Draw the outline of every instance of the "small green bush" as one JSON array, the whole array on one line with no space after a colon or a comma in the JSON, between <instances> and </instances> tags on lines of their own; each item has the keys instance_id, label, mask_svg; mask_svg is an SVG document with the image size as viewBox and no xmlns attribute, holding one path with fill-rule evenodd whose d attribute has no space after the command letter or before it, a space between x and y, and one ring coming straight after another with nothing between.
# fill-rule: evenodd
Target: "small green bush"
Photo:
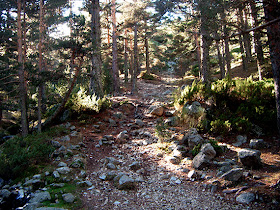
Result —
<instances>
[{"instance_id":1,"label":"small green bush","mask_svg":"<svg viewBox=\"0 0 280 210\"><path fill-rule=\"evenodd\" d=\"M38 134L30 135L25 138L16 137L5 142L2 146L0 150L0 177L7 179L13 179L19 177L25 176L27 172L34 169L37 164L41 164L49 161L50 154L54 151L54 148L50 145L50 141L53 137L61 135L65 132L65 128L59 127L55 127L45 132Z\"/></svg>"},{"instance_id":2,"label":"small green bush","mask_svg":"<svg viewBox=\"0 0 280 210\"><path fill-rule=\"evenodd\" d=\"M192 86L187 86L182 90L178 90L175 96L174 101L175 106L182 106L188 102L197 101L204 102L211 98L212 104L207 110L206 119L202 119L207 123L198 123L200 130L209 131L215 134L227 135L231 132L251 132L253 125L257 125L267 132L272 132L276 129L276 116L275 99L274 84L272 79L260 81L255 81L250 77L246 79L239 79L235 80L225 79L216 81L209 86L207 86L201 82L193 82Z\"/></svg>"},{"instance_id":3,"label":"small green bush","mask_svg":"<svg viewBox=\"0 0 280 210\"><path fill-rule=\"evenodd\" d=\"M157 79L155 75L153 74L148 74L147 71L141 71L140 75L138 76L142 79L149 80L156 80Z\"/></svg>"}]
</instances>

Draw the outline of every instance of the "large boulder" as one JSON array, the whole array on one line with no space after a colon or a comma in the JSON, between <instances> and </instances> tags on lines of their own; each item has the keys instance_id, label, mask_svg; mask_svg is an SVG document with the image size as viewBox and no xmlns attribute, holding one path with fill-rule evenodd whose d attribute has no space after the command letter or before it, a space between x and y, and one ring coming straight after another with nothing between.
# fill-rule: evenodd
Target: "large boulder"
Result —
<instances>
[{"instance_id":1,"label":"large boulder","mask_svg":"<svg viewBox=\"0 0 280 210\"><path fill-rule=\"evenodd\" d=\"M75 199L75 196L71 193L67 193L62 195L63 200L67 203L73 203Z\"/></svg>"},{"instance_id":2,"label":"large boulder","mask_svg":"<svg viewBox=\"0 0 280 210\"><path fill-rule=\"evenodd\" d=\"M263 139L251 139L250 142L249 147L253 149L261 149L265 147L265 143Z\"/></svg>"},{"instance_id":3,"label":"large boulder","mask_svg":"<svg viewBox=\"0 0 280 210\"><path fill-rule=\"evenodd\" d=\"M261 152L257 150L249 149L243 149L238 152L238 156L240 161L244 166L248 168L252 168L256 169L261 167L262 166L261 157L260 159Z\"/></svg>"},{"instance_id":4,"label":"large boulder","mask_svg":"<svg viewBox=\"0 0 280 210\"><path fill-rule=\"evenodd\" d=\"M149 114L155 115L158 116L162 116L164 113L164 107L159 105L157 106L152 105L149 109Z\"/></svg>"},{"instance_id":5,"label":"large boulder","mask_svg":"<svg viewBox=\"0 0 280 210\"><path fill-rule=\"evenodd\" d=\"M243 170L244 172L243 168L236 168L232 169L222 175L221 178L225 178L223 179L230 181L234 181L234 182L239 180L243 175Z\"/></svg>"},{"instance_id":6,"label":"large boulder","mask_svg":"<svg viewBox=\"0 0 280 210\"><path fill-rule=\"evenodd\" d=\"M182 110L182 113L185 114L198 117L202 115L204 113L204 109L199 102L196 101L194 102L190 105L189 104L185 104Z\"/></svg>"},{"instance_id":7,"label":"large boulder","mask_svg":"<svg viewBox=\"0 0 280 210\"><path fill-rule=\"evenodd\" d=\"M248 204L254 201L256 197L254 193L250 192L246 192L244 193L243 193L237 196L236 199L237 202L245 204Z\"/></svg>"},{"instance_id":8,"label":"large boulder","mask_svg":"<svg viewBox=\"0 0 280 210\"><path fill-rule=\"evenodd\" d=\"M188 146L191 150L192 149L199 144L203 144L205 141L199 134L196 134L188 136Z\"/></svg>"},{"instance_id":9,"label":"large boulder","mask_svg":"<svg viewBox=\"0 0 280 210\"><path fill-rule=\"evenodd\" d=\"M121 174L117 176L114 179L115 184L117 188L121 190L134 189L136 186L136 181L125 174Z\"/></svg>"},{"instance_id":10,"label":"large boulder","mask_svg":"<svg viewBox=\"0 0 280 210\"><path fill-rule=\"evenodd\" d=\"M212 159L216 156L216 152L213 147L210 143L208 143L203 145L199 153L194 157L193 162L193 167L197 169L201 169L206 167L210 164Z\"/></svg>"},{"instance_id":11,"label":"large boulder","mask_svg":"<svg viewBox=\"0 0 280 210\"><path fill-rule=\"evenodd\" d=\"M204 144L201 149L200 152L204 154L211 160L216 156L216 152L212 145L209 143L205 144Z\"/></svg>"},{"instance_id":12,"label":"large boulder","mask_svg":"<svg viewBox=\"0 0 280 210\"><path fill-rule=\"evenodd\" d=\"M194 158L192 164L194 168L199 169L199 170L209 166L210 165L210 161L209 157L206 157L208 156L204 154L200 152L200 153L197 154Z\"/></svg>"},{"instance_id":13,"label":"large boulder","mask_svg":"<svg viewBox=\"0 0 280 210\"><path fill-rule=\"evenodd\" d=\"M35 193L33 198L31 198L29 202L32 203L40 203L47 200L51 200L51 197L49 192L38 192L40 193Z\"/></svg>"}]
</instances>

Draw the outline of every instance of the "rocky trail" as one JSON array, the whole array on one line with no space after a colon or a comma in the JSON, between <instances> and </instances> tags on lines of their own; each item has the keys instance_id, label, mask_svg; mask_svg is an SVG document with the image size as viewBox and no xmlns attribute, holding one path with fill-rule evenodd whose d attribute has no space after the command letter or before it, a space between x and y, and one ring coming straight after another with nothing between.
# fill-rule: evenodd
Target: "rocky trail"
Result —
<instances>
[{"instance_id":1,"label":"rocky trail","mask_svg":"<svg viewBox=\"0 0 280 210\"><path fill-rule=\"evenodd\" d=\"M198 144L206 143L213 137L198 134L195 129L187 129L178 124L174 108L170 104L173 91L177 88L178 81L167 75L156 81L138 80L138 93L131 96L129 90L121 96L112 97L113 106L95 115L91 115L62 125L71 131L68 135L52 140L52 144L57 148L53 155L52 167L29 179L23 184L12 186L3 186L0 192L0 197L9 196L13 193L20 195L20 189L32 189L37 191L31 193L31 199L22 209L96 209L212 209L278 209L279 203L273 198L275 189L280 187L280 161L279 150L269 143L259 139L248 141L246 136L238 136L220 145L224 153L218 157L215 150L209 143L204 145L194 158L191 154L191 149ZM67 189L72 183L79 188ZM60 205L60 199L70 206ZM255 149L266 148L261 151L249 149L249 147ZM39 207L46 205L54 207ZM258 187L263 190L256 191ZM264 148L264 144L270 146ZM262 163L263 167L259 167Z\"/></svg>"}]
</instances>

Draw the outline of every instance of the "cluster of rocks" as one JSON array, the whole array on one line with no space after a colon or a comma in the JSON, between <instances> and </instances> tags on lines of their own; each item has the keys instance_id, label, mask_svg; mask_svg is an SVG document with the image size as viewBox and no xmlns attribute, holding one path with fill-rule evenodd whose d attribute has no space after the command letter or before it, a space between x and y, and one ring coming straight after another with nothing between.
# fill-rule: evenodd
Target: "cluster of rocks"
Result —
<instances>
[{"instance_id":1,"label":"cluster of rocks","mask_svg":"<svg viewBox=\"0 0 280 210\"><path fill-rule=\"evenodd\" d=\"M71 193L64 193L63 188L68 184L74 184L81 187L89 187L93 184L88 180L86 172L84 168L86 163L82 153L81 148L86 147L84 143L81 142L75 146L69 143L71 137L76 136L75 126L71 126L68 122L65 127L71 129L71 134L66 136L61 137L51 141L52 144L56 149L52 156L55 159L51 165L57 166L41 174L37 174L30 178L26 178L24 183L20 183L15 185L10 185L11 182L5 182L0 177L0 208L7 209L22 207L21 209L26 209L30 210L37 209L51 209L53 208L41 207L43 201L52 201L58 204L60 198L66 203L74 203L77 197ZM61 193L52 195L50 193L53 188L61 188ZM64 162L61 160L63 159L67 160ZM76 183L72 183L74 179Z\"/></svg>"},{"instance_id":2,"label":"cluster of rocks","mask_svg":"<svg viewBox=\"0 0 280 210\"><path fill-rule=\"evenodd\" d=\"M225 159L222 161L215 161L216 152L213 146L199 134L196 129L190 129L184 136L172 149L172 151L169 156L165 157L166 160L173 164L180 164L186 161L191 164L194 169L192 170L185 170L188 174L188 178L193 181L202 181L206 180L205 188L210 189L211 192L215 192L219 188L225 188L228 186L233 186L245 178L251 175L247 169L257 169L262 167L262 162L260 157L261 153L258 149L264 148L265 142L261 139L252 139L250 142L250 148L240 149L237 154L236 158L232 159ZM249 203L255 200L255 194L250 192L240 193L236 198L236 201L242 203ZM192 149L196 148L200 145L202 145L197 155L196 154L192 160L185 154L189 154ZM206 171L213 171L209 168L217 168L216 176L208 176ZM246 143L245 138L247 137L239 136L237 138L238 145ZM220 149L225 152L228 150L227 146L221 144ZM233 193L229 192L225 191L225 193Z\"/></svg>"}]
</instances>

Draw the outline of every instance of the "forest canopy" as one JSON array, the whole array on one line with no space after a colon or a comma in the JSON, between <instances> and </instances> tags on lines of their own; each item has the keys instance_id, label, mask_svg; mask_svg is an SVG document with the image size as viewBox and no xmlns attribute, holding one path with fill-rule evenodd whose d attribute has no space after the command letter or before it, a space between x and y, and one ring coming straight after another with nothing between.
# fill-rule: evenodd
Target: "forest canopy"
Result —
<instances>
[{"instance_id":1,"label":"forest canopy","mask_svg":"<svg viewBox=\"0 0 280 210\"><path fill-rule=\"evenodd\" d=\"M191 75L194 80L202 82L206 87L210 87L218 80L225 79L231 82L235 77L233 69L239 66L243 75L250 76L252 68L258 70L252 77L252 81L264 81L257 84L258 92L266 91L260 87L267 81L272 85L270 78L274 79L275 91L270 88L271 92L268 101L271 102L271 98L276 97L277 119L280 126L279 70L280 8L278 0L257 1L249 0L210 0L206 1L152 0L109 1L87 0L82 1L68 0L59 1L51 0L0 0L0 7L0 109L0 117L3 135L16 134L20 132L24 136L35 130L40 131L45 127L63 120L67 113L78 114L85 112L98 112L108 104L108 95L116 95L128 90L133 94L137 94L137 82L138 78L154 79L157 74L169 72L183 79ZM262 105L250 101L250 105L261 108ZM273 114L274 106L269 108L273 120ZM226 94L232 94L233 89ZM237 100L244 100L243 96Z\"/></svg>"}]
</instances>

